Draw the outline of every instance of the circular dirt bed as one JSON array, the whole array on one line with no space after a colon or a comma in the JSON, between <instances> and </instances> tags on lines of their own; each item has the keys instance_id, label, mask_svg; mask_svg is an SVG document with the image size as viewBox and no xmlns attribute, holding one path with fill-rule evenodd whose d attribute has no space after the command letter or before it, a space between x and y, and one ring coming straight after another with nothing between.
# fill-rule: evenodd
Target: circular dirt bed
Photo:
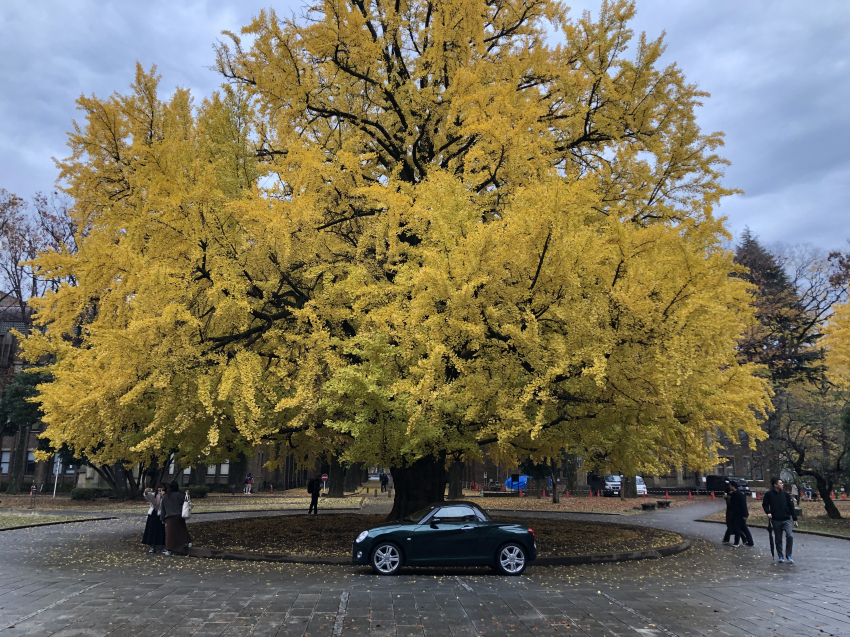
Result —
<instances>
[{"instance_id":1,"label":"circular dirt bed","mask_svg":"<svg viewBox=\"0 0 850 637\"><path fill-rule=\"evenodd\" d=\"M363 530L384 524L384 515L343 515L265 517L194 523L190 528L194 546L229 551L245 551L264 554L279 553L310 556L349 556L354 538ZM591 555L635 551L673 546L683 541L682 536L669 531L607 523L549 519L527 519L501 516L494 519L529 525L536 533L539 557Z\"/></svg>"}]
</instances>

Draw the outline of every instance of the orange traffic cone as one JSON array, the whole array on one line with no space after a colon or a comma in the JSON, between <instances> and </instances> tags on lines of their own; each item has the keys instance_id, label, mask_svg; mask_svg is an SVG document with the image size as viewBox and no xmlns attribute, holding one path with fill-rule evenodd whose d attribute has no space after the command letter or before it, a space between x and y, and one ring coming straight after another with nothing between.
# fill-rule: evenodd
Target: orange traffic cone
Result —
<instances>
[{"instance_id":1,"label":"orange traffic cone","mask_svg":"<svg viewBox=\"0 0 850 637\"><path fill-rule=\"evenodd\" d=\"M761 500L761 497L760 492L757 491L756 494L756 498L757 500Z\"/></svg>"},{"instance_id":2,"label":"orange traffic cone","mask_svg":"<svg viewBox=\"0 0 850 637\"><path fill-rule=\"evenodd\" d=\"M667 491L665 491L665 500L669 500L669 492Z\"/></svg>"},{"instance_id":3,"label":"orange traffic cone","mask_svg":"<svg viewBox=\"0 0 850 637\"><path fill-rule=\"evenodd\" d=\"M689 492L688 499L693 499L692 493L689 489Z\"/></svg>"},{"instance_id":4,"label":"orange traffic cone","mask_svg":"<svg viewBox=\"0 0 850 637\"><path fill-rule=\"evenodd\" d=\"M842 500L847 500L846 493L845 491L843 494L842 492Z\"/></svg>"},{"instance_id":5,"label":"orange traffic cone","mask_svg":"<svg viewBox=\"0 0 850 637\"><path fill-rule=\"evenodd\" d=\"M644 499L647 499L647 495L646 491L644 491L643 496Z\"/></svg>"},{"instance_id":6,"label":"orange traffic cone","mask_svg":"<svg viewBox=\"0 0 850 637\"><path fill-rule=\"evenodd\" d=\"M519 496L520 498L524 497L523 491L521 488L519 491Z\"/></svg>"},{"instance_id":7,"label":"orange traffic cone","mask_svg":"<svg viewBox=\"0 0 850 637\"><path fill-rule=\"evenodd\" d=\"M542 497L545 498L547 497L546 493L546 489L544 488L542 491Z\"/></svg>"},{"instance_id":8,"label":"orange traffic cone","mask_svg":"<svg viewBox=\"0 0 850 637\"><path fill-rule=\"evenodd\" d=\"M565 497L568 498L570 497L568 488L565 492Z\"/></svg>"},{"instance_id":9,"label":"orange traffic cone","mask_svg":"<svg viewBox=\"0 0 850 637\"><path fill-rule=\"evenodd\" d=\"M503 483L501 487L501 492L505 492L506 491L505 486Z\"/></svg>"},{"instance_id":10,"label":"orange traffic cone","mask_svg":"<svg viewBox=\"0 0 850 637\"><path fill-rule=\"evenodd\" d=\"M713 490L711 493L711 498L712 500L716 499L715 497L715 493Z\"/></svg>"}]
</instances>

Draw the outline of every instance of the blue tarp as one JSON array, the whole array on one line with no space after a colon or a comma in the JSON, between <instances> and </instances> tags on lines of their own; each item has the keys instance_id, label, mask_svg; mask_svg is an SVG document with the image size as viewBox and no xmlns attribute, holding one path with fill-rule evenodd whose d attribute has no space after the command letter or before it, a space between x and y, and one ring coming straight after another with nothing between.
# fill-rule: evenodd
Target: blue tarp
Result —
<instances>
[{"instance_id":1,"label":"blue tarp","mask_svg":"<svg viewBox=\"0 0 850 637\"><path fill-rule=\"evenodd\" d=\"M509 476L504 483L507 490L515 490L520 489L524 490L527 489L527 484L528 476L521 475L518 482L512 482Z\"/></svg>"}]
</instances>

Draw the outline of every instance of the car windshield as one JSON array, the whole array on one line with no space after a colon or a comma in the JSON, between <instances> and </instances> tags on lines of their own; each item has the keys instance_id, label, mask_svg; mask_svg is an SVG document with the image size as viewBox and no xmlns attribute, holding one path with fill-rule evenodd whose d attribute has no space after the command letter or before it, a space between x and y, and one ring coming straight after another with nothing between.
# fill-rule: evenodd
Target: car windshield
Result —
<instances>
[{"instance_id":1,"label":"car windshield","mask_svg":"<svg viewBox=\"0 0 850 637\"><path fill-rule=\"evenodd\" d=\"M637 476L636 479L636 483L639 485L643 485L645 484L643 478L639 476Z\"/></svg>"},{"instance_id":2,"label":"car windshield","mask_svg":"<svg viewBox=\"0 0 850 637\"><path fill-rule=\"evenodd\" d=\"M608 482L620 482L621 479L619 475L606 475L605 477L605 481Z\"/></svg>"},{"instance_id":3,"label":"car windshield","mask_svg":"<svg viewBox=\"0 0 850 637\"><path fill-rule=\"evenodd\" d=\"M418 511L403 518L403 521L418 523L427 515L432 511L434 507L428 506Z\"/></svg>"}]
</instances>

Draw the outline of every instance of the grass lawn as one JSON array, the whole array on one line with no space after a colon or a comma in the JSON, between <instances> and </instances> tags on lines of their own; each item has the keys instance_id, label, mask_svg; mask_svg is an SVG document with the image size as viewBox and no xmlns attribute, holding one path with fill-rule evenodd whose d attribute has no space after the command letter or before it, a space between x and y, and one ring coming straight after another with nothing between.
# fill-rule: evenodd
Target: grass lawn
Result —
<instances>
[{"instance_id":1,"label":"grass lawn","mask_svg":"<svg viewBox=\"0 0 850 637\"><path fill-rule=\"evenodd\" d=\"M194 512L237 510L295 510L309 507L310 498L305 491L295 495L251 495L209 494L204 498L194 500ZM110 500L106 498L98 498L94 500L71 500L68 496L53 498L49 495L38 495L35 502L34 511L42 511L59 512L67 509L100 512L110 511L127 512L146 512L149 506L145 500ZM343 498L320 498L319 504L320 508L359 509L362 496L350 496ZM4 509L20 510L30 508L30 498L28 494L17 496L0 495L0 516Z\"/></svg>"},{"instance_id":2,"label":"grass lawn","mask_svg":"<svg viewBox=\"0 0 850 637\"><path fill-rule=\"evenodd\" d=\"M228 550L268 553L286 553L304 555L349 556L354 538L363 530L384 524L384 515L354 515L342 514L316 517L304 516L269 517L195 523L190 526L194 546ZM672 532L648 528L636 528L604 523L541 519L516 519L497 517L497 521L509 521L531 526L536 534L540 556L561 555L581 555L630 551L669 546L682 542L682 536Z\"/></svg>"},{"instance_id":3,"label":"grass lawn","mask_svg":"<svg viewBox=\"0 0 850 637\"><path fill-rule=\"evenodd\" d=\"M832 520L827 517L822 502L802 502L803 516L799 518L799 530L821 532L850 536L850 501L837 501L836 505L841 513L842 519ZM747 522L750 527L767 525L767 518L762 509L760 501L748 500L750 515ZM719 512L702 519L725 522L725 512Z\"/></svg>"},{"instance_id":4,"label":"grass lawn","mask_svg":"<svg viewBox=\"0 0 850 637\"><path fill-rule=\"evenodd\" d=\"M631 514L639 512L642 502L653 502L664 497L630 499L623 500L615 497L574 497L566 498L562 496L559 504L553 504L550 497L545 499L530 497L519 498L515 497L487 497L483 498L475 496L467 498L485 509L494 511L503 510L556 511L582 513L600 513ZM670 498L671 507L683 506L700 501L696 499L679 498Z\"/></svg>"},{"instance_id":5,"label":"grass lawn","mask_svg":"<svg viewBox=\"0 0 850 637\"><path fill-rule=\"evenodd\" d=\"M22 514L0 513L0 529L5 529L36 524L42 524L56 522L64 522L83 519L79 517L61 516L53 516L33 514Z\"/></svg>"}]
</instances>

